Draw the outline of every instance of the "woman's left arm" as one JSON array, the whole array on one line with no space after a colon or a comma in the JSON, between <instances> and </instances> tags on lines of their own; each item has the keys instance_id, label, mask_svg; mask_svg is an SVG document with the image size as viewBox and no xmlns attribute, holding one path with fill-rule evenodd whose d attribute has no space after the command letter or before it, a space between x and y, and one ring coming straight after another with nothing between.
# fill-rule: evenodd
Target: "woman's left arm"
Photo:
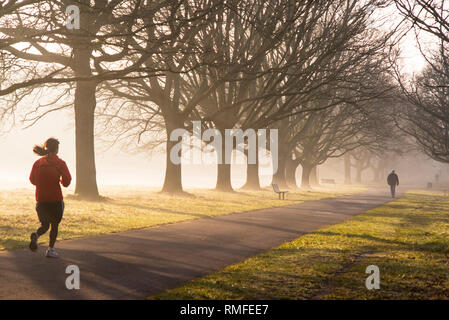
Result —
<instances>
[{"instance_id":1,"label":"woman's left arm","mask_svg":"<svg viewBox=\"0 0 449 320\"><path fill-rule=\"evenodd\" d=\"M64 187L68 187L70 185L71 181L71 175L67 166L65 162L63 161L62 160L61 167L61 182Z\"/></svg>"}]
</instances>

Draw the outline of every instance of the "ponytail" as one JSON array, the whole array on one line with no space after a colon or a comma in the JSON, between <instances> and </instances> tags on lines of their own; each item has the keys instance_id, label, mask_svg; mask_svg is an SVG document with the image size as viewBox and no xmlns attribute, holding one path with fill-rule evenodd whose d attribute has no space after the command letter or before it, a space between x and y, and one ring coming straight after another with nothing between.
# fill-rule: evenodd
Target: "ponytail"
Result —
<instances>
[{"instance_id":1,"label":"ponytail","mask_svg":"<svg viewBox=\"0 0 449 320\"><path fill-rule=\"evenodd\" d=\"M46 140L43 146L35 145L33 148L33 152L40 156L44 156L49 154L50 153L57 153L58 151L59 142L57 139L53 138L50 138Z\"/></svg>"},{"instance_id":2,"label":"ponytail","mask_svg":"<svg viewBox=\"0 0 449 320\"><path fill-rule=\"evenodd\" d=\"M38 155L40 156L44 156L48 154L50 152L43 147L38 145L35 145L33 148L33 152Z\"/></svg>"}]
</instances>

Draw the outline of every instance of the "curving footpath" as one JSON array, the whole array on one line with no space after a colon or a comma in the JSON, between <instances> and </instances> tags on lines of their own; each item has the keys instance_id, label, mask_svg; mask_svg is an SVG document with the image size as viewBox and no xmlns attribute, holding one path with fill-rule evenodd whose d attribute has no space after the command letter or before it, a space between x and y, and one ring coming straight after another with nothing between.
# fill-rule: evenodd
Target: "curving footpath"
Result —
<instances>
[{"instance_id":1,"label":"curving footpath","mask_svg":"<svg viewBox=\"0 0 449 320\"><path fill-rule=\"evenodd\" d=\"M37 253L30 252L28 248L0 252L0 299L141 299L168 289L176 287L191 279L208 274L294 239L302 235L326 226L339 223L367 210L377 207L391 200L387 189L379 190L374 189L362 194L305 202L300 204L194 220L145 229L59 242L57 246L61 259L49 259L44 257L44 247L40 247ZM80 270L80 290L67 290L65 283L68 276L65 272L68 265L77 265Z\"/></svg>"}]
</instances>

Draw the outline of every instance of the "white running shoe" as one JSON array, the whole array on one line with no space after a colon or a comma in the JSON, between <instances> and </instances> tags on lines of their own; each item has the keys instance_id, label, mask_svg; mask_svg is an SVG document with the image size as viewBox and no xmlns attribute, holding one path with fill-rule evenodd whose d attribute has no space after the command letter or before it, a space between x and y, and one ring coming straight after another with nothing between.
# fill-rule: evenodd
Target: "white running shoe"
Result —
<instances>
[{"instance_id":1,"label":"white running shoe","mask_svg":"<svg viewBox=\"0 0 449 320\"><path fill-rule=\"evenodd\" d=\"M49 247L46 251L46 257L53 258L58 258L59 256L57 252L52 248Z\"/></svg>"}]
</instances>

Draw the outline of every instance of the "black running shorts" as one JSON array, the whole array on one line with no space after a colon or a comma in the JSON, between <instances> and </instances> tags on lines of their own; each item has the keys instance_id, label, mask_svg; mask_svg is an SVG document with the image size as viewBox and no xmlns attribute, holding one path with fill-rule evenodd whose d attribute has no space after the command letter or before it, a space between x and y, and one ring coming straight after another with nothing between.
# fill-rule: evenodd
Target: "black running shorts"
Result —
<instances>
[{"instance_id":1,"label":"black running shorts","mask_svg":"<svg viewBox=\"0 0 449 320\"><path fill-rule=\"evenodd\" d=\"M40 223L54 223L59 224L61 221L63 216L64 208L64 203L63 201L60 201L56 202L37 202L36 205L36 211L38 215Z\"/></svg>"}]
</instances>

